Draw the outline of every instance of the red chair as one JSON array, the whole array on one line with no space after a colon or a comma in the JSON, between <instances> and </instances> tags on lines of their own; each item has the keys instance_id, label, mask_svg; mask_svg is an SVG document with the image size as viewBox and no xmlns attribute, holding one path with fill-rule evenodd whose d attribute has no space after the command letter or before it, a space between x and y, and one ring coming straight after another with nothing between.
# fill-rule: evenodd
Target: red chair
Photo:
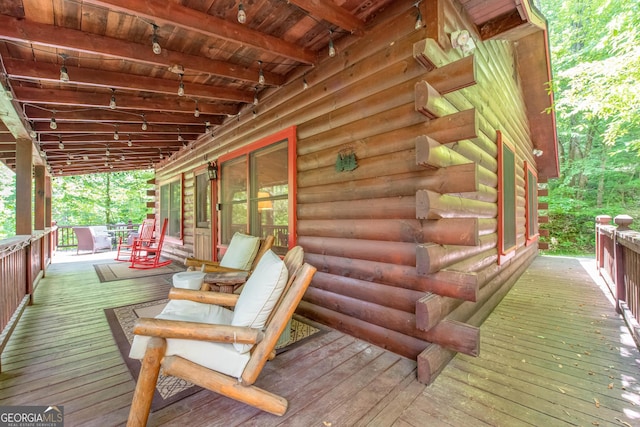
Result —
<instances>
[{"instance_id":1,"label":"red chair","mask_svg":"<svg viewBox=\"0 0 640 427\"><path fill-rule=\"evenodd\" d=\"M134 245L137 240L148 242L151 242L153 238L153 234L155 226L155 219L145 219L141 225L137 234L137 236L128 236L126 242L121 236L117 248L117 255L115 259L117 261L131 261L132 251Z\"/></svg>"},{"instance_id":2,"label":"red chair","mask_svg":"<svg viewBox=\"0 0 640 427\"><path fill-rule=\"evenodd\" d=\"M132 249L130 268L143 269L149 269L156 268L168 265L173 261L169 260L160 261L162 248L168 222L168 218L165 218L159 235L156 240L145 241L141 239L135 240Z\"/></svg>"}]
</instances>

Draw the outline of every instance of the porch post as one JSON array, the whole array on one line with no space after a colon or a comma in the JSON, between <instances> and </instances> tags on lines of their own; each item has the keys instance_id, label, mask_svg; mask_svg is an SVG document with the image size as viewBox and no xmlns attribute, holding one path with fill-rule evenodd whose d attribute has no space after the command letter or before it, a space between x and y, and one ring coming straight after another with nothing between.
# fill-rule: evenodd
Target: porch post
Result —
<instances>
[{"instance_id":1,"label":"porch post","mask_svg":"<svg viewBox=\"0 0 640 427\"><path fill-rule=\"evenodd\" d=\"M31 200L32 188L32 141L24 138L18 138L16 141L16 235L32 235L32 204Z\"/></svg>"},{"instance_id":2,"label":"porch post","mask_svg":"<svg viewBox=\"0 0 640 427\"><path fill-rule=\"evenodd\" d=\"M35 191L35 199L34 222L34 230L45 230L46 223L45 222L46 213L45 184L45 167L41 165L34 165Z\"/></svg>"}]
</instances>

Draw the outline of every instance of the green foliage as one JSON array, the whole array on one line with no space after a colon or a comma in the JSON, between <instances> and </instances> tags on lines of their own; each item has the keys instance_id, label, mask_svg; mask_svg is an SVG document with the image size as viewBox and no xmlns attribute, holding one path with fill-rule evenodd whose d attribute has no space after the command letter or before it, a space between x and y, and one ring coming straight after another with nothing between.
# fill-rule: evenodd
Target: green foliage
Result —
<instances>
[{"instance_id":1,"label":"green foliage","mask_svg":"<svg viewBox=\"0 0 640 427\"><path fill-rule=\"evenodd\" d=\"M541 10L548 19L554 79L553 84L559 146L561 177L549 183L549 222L544 228L550 229L550 251L558 253L594 253L594 222L597 215L605 214L614 217L619 214L631 214L640 224L640 168L638 160L640 153L640 49L640 16L636 11L638 2L614 2L603 0L542 0Z\"/></svg>"},{"instance_id":2,"label":"green foliage","mask_svg":"<svg viewBox=\"0 0 640 427\"><path fill-rule=\"evenodd\" d=\"M0 163L0 240L15 235L15 223L16 201L15 180L15 176L4 164Z\"/></svg>"}]
</instances>

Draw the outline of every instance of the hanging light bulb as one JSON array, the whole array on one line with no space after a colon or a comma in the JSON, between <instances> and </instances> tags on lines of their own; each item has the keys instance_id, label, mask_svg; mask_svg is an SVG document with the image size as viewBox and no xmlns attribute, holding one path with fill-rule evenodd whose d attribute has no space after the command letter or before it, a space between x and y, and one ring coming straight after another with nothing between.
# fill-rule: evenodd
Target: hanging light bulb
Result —
<instances>
[{"instance_id":1,"label":"hanging light bulb","mask_svg":"<svg viewBox=\"0 0 640 427\"><path fill-rule=\"evenodd\" d=\"M335 57L336 53L336 51L332 37L333 31L334 30L330 30L329 50L328 52L329 56L330 57Z\"/></svg>"},{"instance_id":2,"label":"hanging light bulb","mask_svg":"<svg viewBox=\"0 0 640 427\"><path fill-rule=\"evenodd\" d=\"M124 161L125 159L124 153L121 157L121 160Z\"/></svg>"},{"instance_id":3,"label":"hanging light bulb","mask_svg":"<svg viewBox=\"0 0 640 427\"><path fill-rule=\"evenodd\" d=\"M65 82L69 82L70 78L69 77L68 71L66 67L66 56L65 54L61 54L62 60L63 58L63 63L60 69L60 81Z\"/></svg>"},{"instance_id":4,"label":"hanging light bulb","mask_svg":"<svg viewBox=\"0 0 640 427\"><path fill-rule=\"evenodd\" d=\"M180 129L178 126L178 142L184 142L184 139L181 134Z\"/></svg>"},{"instance_id":5,"label":"hanging light bulb","mask_svg":"<svg viewBox=\"0 0 640 427\"><path fill-rule=\"evenodd\" d=\"M109 108L114 109L116 109L117 105L116 102L115 93L115 89L111 89L112 91L112 95L109 104Z\"/></svg>"},{"instance_id":6,"label":"hanging light bulb","mask_svg":"<svg viewBox=\"0 0 640 427\"><path fill-rule=\"evenodd\" d=\"M108 161L107 163L106 161L104 164L105 167L108 167L109 165Z\"/></svg>"},{"instance_id":7,"label":"hanging light bulb","mask_svg":"<svg viewBox=\"0 0 640 427\"><path fill-rule=\"evenodd\" d=\"M159 156L160 157L158 158L163 159L163 155L160 151Z\"/></svg>"},{"instance_id":8,"label":"hanging light bulb","mask_svg":"<svg viewBox=\"0 0 640 427\"><path fill-rule=\"evenodd\" d=\"M256 86L255 90L253 104L257 106L259 103L258 93L258 89Z\"/></svg>"},{"instance_id":9,"label":"hanging light bulb","mask_svg":"<svg viewBox=\"0 0 640 427\"><path fill-rule=\"evenodd\" d=\"M418 11L417 16L414 28L417 30L421 29L423 26L422 15L419 6L419 0L418 2L413 5L418 9Z\"/></svg>"},{"instance_id":10,"label":"hanging light bulb","mask_svg":"<svg viewBox=\"0 0 640 427\"><path fill-rule=\"evenodd\" d=\"M83 158L84 161L88 161L89 159L90 158L86 155L84 155Z\"/></svg>"},{"instance_id":11,"label":"hanging light bulb","mask_svg":"<svg viewBox=\"0 0 640 427\"><path fill-rule=\"evenodd\" d=\"M238 7L237 19L239 23L244 24L246 23L247 16L242 3L240 3Z\"/></svg>"},{"instance_id":12,"label":"hanging light bulb","mask_svg":"<svg viewBox=\"0 0 640 427\"><path fill-rule=\"evenodd\" d=\"M158 26L154 24L153 25L152 48L153 52L157 55L161 54L162 49L158 41L157 32Z\"/></svg>"},{"instance_id":13,"label":"hanging light bulb","mask_svg":"<svg viewBox=\"0 0 640 427\"><path fill-rule=\"evenodd\" d=\"M263 85L265 84L265 77L262 68L262 61L258 61L260 67L259 72L258 84Z\"/></svg>"},{"instance_id":14,"label":"hanging light bulb","mask_svg":"<svg viewBox=\"0 0 640 427\"><path fill-rule=\"evenodd\" d=\"M64 149L64 145L60 138L59 139L59 143L58 145L59 149L62 149L60 150Z\"/></svg>"},{"instance_id":15,"label":"hanging light bulb","mask_svg":"<svg viewBox=\"0 0 640 427\"><path fill-rule=\"evenodd\" d=\"M178 96L184 96L185 94L185 92L183 80L183 74L181 74L179 75L180 79L179 88L177 94L178 92Z\"/></svg>"},{"instance_id":16,"label":"hanging light bulb","mask_svg":"<svg viewBox=\"0 0 640 427\"><path fill-rule=\"evenodd\" d=\"M144 113L142 114L143 122L141 126L141 128L144 132L145 131L148 129L148 126Z\"/></svg>"},{"instance_id":17,"label":"hanging light bulb","mask_svg":"<svg viewBox=\"0 0 640 427\"><path fill-rule=\"evenodd\" d=\"M129 148L130 147L132 146L132 142L130 134L129 135L127 144Z\"/></svg>"},{"instance_id":18,"label":"hanging light bulb","mask_svg":"<svg viewBox=\"0 0 640 427\"><path fill-rule=\"evenodd\" d=\"M67 165L71 165L71 159L69 158L67 158L66 163Z\"/></svg>"},{"instance_id":19,"label":"hanging light bulb","mask_svg":"<svg viewBox=\"0 0 640 427\"><path fill-rule=\"evenodd\" d=\"M57 125L56 121L54 117L52 117L50 121L50 129L54 130L57 129Z\"/></svg>"},{"instance_id":20,"label":"hanging light bulb","mask_svg":"<svg viewBox=\"0 0 640 427\"><path fill-rule=\"evenodd\" d=\"M309 86L307 81L305 76L304 78L303 76L303 90L309 89L308 88Z\"/></svg>"},{"instance_id":21,"label":"hanging light bulb","mask_svg":"<svg viewBox=\"0 0 640 427\"><path fill-rule=\"evenodd\" d=\"M110 151L108 147L107 148L105 152L105 155L108 156L110 156Z\"/></svg>"},{"instance_id":22,"label":"hanging light bulb","mask_svg":"<svg viewBox=\"0 0 640 427\"><path fill-rule=\"evenodd\" d=\"M116 128L114 132L113 139L115 140L119 140L119 134L117 128Z\"/></svg>"},{"instance_id":23,"label":"hanging light bulb","mask_svg":"<svg viewBox=\"0 0 640 427\"><path fill-rule=\"evenodd\" d=\"M196 102L194 113L194 117L196 117L196 118L200 116L200 111L198 107L198 102L196 99L195 104Z\"/></svg>"}]
</instances>

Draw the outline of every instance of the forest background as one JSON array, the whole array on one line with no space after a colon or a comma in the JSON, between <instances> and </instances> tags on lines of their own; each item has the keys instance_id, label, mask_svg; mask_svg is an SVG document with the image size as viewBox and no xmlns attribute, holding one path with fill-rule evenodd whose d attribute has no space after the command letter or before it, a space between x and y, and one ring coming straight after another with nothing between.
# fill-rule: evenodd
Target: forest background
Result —
<instances>
[{"instance_id":1,"label":"forest background","mask_svg":"<svg viewBox=\"0 0 640 427\"><path fill-rule=\"evenodd\" d=\"M638 221L631 228L640 229L640 34L640 1L578 0L543 0L535 3L548 21L553 79L550 85L554 91L561 177L548 183L549 195L540 201L547 201L549 222L542 227L550 230L549 252L561 254L594 254L594 222L597 215L629 214ZM140 222L146 215L148 180L153 178L153 170L53 178L52 216L59 225L89 225ZM0 239L15 235L15 176L0 163Z\"/></svg>"}]
</instances>

